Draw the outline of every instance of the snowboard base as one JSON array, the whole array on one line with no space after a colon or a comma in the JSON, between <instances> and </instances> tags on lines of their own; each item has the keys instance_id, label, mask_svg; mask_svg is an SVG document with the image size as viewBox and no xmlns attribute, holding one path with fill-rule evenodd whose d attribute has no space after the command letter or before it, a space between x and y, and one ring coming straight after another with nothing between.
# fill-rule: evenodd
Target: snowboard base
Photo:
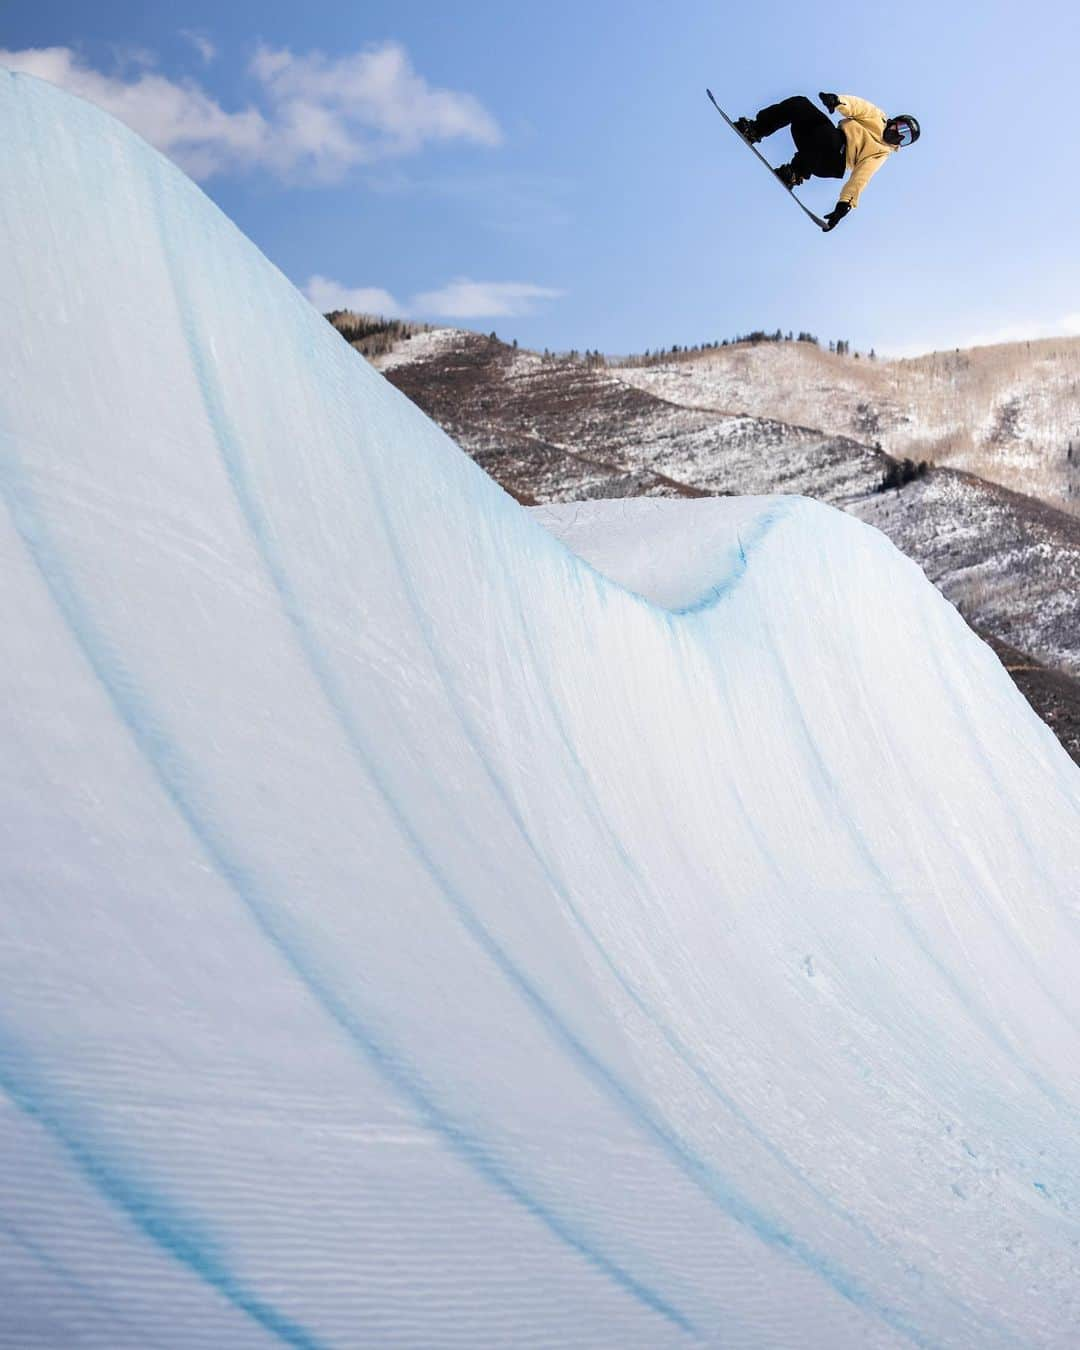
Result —
<instances>
[{"instance_id":1,"label":"snowboard base","mask_svg":"<svg viewBox=\"0 0 1080 1350\"><path fill-rule=\"evenodd\" d=\"M823 230L827 230L826 222L812 211L798 198L793 190L785 185L775 174L775 169L758 149L738 131L734 123L720 106L711 91L707 89L707 95L715 108L739 138L768 169L772 178L795 202L805 214Z\"/></svg>"}]
</instances>

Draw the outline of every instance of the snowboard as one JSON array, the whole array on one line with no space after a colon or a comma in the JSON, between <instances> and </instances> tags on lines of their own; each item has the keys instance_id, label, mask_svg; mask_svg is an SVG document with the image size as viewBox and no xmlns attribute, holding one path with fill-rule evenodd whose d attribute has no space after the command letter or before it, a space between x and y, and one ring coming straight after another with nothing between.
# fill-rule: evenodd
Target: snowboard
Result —
<instances>
[{"instance_id":1,"label":"snowboard","mask_svg":"<svg viewBox=\"0 0 1080 1350\"><path fill-rule=\"evenodd\" d=\"M711 91L707 89L707 95L715 108L739 138L768 169L771 178L791 197L804 213L822 229L827 230L826 222L806 206L796 195L793 190L789 188L776 176L774 168L755 145L742 136L724 110L720 107Z\"/></svg>"}]
</instances>

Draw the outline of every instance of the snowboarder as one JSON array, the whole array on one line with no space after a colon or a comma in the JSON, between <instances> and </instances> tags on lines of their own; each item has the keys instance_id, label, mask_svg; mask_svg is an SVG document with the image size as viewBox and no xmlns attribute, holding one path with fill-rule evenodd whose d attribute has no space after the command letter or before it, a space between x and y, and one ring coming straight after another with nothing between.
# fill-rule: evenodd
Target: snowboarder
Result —
<instances>
[{"instance_id":1,"label":"snowboarder","mask_svg":"<svg viewBox=\"0 0 1080 1350\"><path fill-rule=\"evenodd\" d=\"M850 175L833 210L825 218L825 230L832 230L857 204L861 193L872 176L896 150L917 140L921 132L917 120L908 113L889 117L871 102L852 96L821 92L818 97L829 113L839 112L843 117L838 126L805 96L792 97L760 110L754 118L739 118L733 126L751 145L789 125L797 151L792 161L773 170L787 188L794 188L812 176L841 179L850 170Z\"/></svg>"}]
</instances>

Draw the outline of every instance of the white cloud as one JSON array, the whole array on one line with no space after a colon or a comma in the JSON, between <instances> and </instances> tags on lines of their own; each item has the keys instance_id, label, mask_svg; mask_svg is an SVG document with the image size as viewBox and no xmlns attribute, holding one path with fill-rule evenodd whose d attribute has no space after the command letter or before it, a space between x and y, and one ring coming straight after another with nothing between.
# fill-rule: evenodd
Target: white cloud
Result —
<instances>
[{"instance_id":1,"label":"white cloud","mask_svg":"<svg viewBox=\"0 0 1080 1350\"><path fill-rule=\"evenodd\" d=\"M536 301L556 299L563 295L563 291L527 283L511 282L484 282L458 278L439 290L420 293L412 297L411 312L442 318L472 318L517 316L532 313Z\"/></svg>"},{"instance_id":2,"label":"white cloud","mask_svg":"<svg viewBox=\"0 0 1080 1350\"><path fill-rule=\"evenodd\" d=\"M0 51L0 65L45 79L105 109L173 158L193 177L204 179L232 168L259 162L265 154L265 146L271 130L261 113L252 108L229 114L194 82L178 83L146 70L131 79L107 76L93 69L68 48L57 47L17 51Z\"/></svg>"},{"instance_id":3,"label":"white cloud","mask_svg":"<svg viewBox=\"0 0 1080 1350\"><path fill-rule=\"evenodd\" d=\"M1019 321L974 333L961 343L955 344L964 347L983 346L1035 340L1052 337L1080 335L1080 314L1070 314L1057 319Z\"/></svg>"},{"instance_id":4,"label":"white cloud","mask_svg":"<svg viewBox=\"0 0 1080 1350\"><path fill-rule=\"evenodd\" d=\"M357 152L375 158L415 151L428 141L459 139L489 146L500 145L502 137L498 125L474 96L430 86L412 67L408 54L399 43L389 42L331 60L318 51L300 58L287 49L258 48L250 69L266 90L269 98L280 109L316 107L337 119L352 131Z\"/></svg>"},{"instance_id":5,"label":"white cloud","mask_svg":"<svg viewBox=\"0 0 1080 1350\"><path fill-rule=\"evenodd\" d=\"M406 305L399 304L389 292L380 288L351 288L337 281L315 274L304 287L304 292L313 305L324 313L335 309L387 316L444 319L470 319L519 316L531 313L537 301L554 299L564 295L563 291L526 283L510 282L478 282L461 277L441 289L413 295Z\"/></svg>"},{"instance_id":6,"label":"white cloud","mask_svg":"<svg viewBox=\"0 0 1080 1350\"><path fill-rule=\"evenodd\" d=\"M311 277L304 288L304 293L312 304L322 313L341 310L364 314L373 314L386 317L401 316L403 309L389 292L384 289L372 287L349 288L336 281L317 274Z\"/></svg>"},{"instance_id":7,"label":"white cloud","mask_svg":"<svg viewBox=\"0 0 1080 1350\"><path fill-rule=\"evenodd\" d=\"M492 147L502 140L498 125L473 96L430 86L414 69L401 44L389 42L332 60L317 52L300 58L287 49L258 48L249 68L260 90L257 102L231 113L193 79L173 80L143 68L131 75L101 73L68 47L0 51L0 64L43 78L108 110L178 162L192 176L201 179L240 169L263 168L288 181L338 182L354 167L419 151L426 143L456 140ZM213 58L213 45L200 34L185 32L206 60Z\"/></svg>"},{"instance_id":8,"label":"white cloud","mask_svg":"<svg viewBox=\"0 0 1080 1350\"><path fill-rule=\"evenodd\" d=\"M1035 319L1014 321L997 327L974 331L970 330L953 339L936 335L928 340L884 347L882 354L897 359L920 356L932 352L1031 341L1057 337L1080 336L1080 313L1071 313L1055 319Z\"/></svg>"},{"instance_id":9,"label":"white cloud","mask_svg":"<svg viewBox=\"0 0 1080 1350\"><path fill-rule=\"evenodd\" d=\"M216 45L204 32L198 30L184 29L180 31L180 35L192 45L199 55L204 65L209 65L216 59L218 52Z\"/></svg>"},{"instance_id":10,"label":"white cloud","mask_svg":"<svg viewBox=\"0 0 1080 1350\"><path fill-rule=\"evenodd\" d=\"M321 181L337 181L352 167L415 152L431 141L462 140L491 147L502 141L498 125L472 95L431 87L414 71L406 51L397 43L389 42L332 60L317 52L300 58L287 49L257 48L250 71L259 82L271 107L278 134L271 151L278 169L286 176L300 166Z\"/></svg>"}]
</instances>

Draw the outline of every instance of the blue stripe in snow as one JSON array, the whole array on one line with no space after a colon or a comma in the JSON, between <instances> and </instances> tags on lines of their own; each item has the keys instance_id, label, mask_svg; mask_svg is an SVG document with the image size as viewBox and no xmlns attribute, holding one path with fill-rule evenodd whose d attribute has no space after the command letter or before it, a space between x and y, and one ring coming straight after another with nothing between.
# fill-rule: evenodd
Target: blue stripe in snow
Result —
<instances>
[{"instance_id":1,"label":"blue stripe in snow","mask_svg":"<svg viewBox=\"0 0 1080 1350\"><path fill-rule=\"evenodd\" d=\"M697 1334L690 1320L673 1303L611 1259L588 1236L517 1180L484 1142L440 1107L418 1073L322 982L314 966L288 937L274 901L264 894L253 872L242 862L192 787L196 777L137 683L99 631L68 573L13 453L0 456L0 485L14 524L78 646L168 798L201 845L210 863L247 907L260 930L353 1045L415 1107L451 1150L621 1289L684 1332ZM209 1250L170 1223L166 1209L155 1198L143 1196L121 1173L106 1167L76 1130L65 1130L57 1113L48 1111L8 1069L9 1078L0 1084L27 1114L32 1113L62 1143L82 1171L151 1238L274 1334L303 1350L318 1350L320 1342L241 1287Z\"/></svg>"},{"instance_id":2,"label":"blue stripe in snow","mask_svg":"<svg viewBox=\"0 0 1080 1350\"><path fill-rule=\"evenodd\" d=\"M882 1320L917 1345L929 1344L904 1314L879 1300L847 1271L752 1205L711 1165L679 1138L653 1109L582 1042L524 970L517 965L433 859L370 754L298 598L248 475L237 435L233 432L215 371L205 356L193 309L174 268L174 286L191 359L202 390L206 412L238 504L304 654L356 756L377 787L416 854L466 928L557 1041L568 1050L595 1085L628 1114L682 1172L733 1219L752 1231L769 1246L785 1252L819 1276L847 1301ZM383 531L434 661L447 686L448 697L460 707L449 686L449 678L430 634L404 558L400 552L380 494L373 482L372 500L383 521ZM744 550L733 574L687 612L699 612L720 602L745 575L746 555ZM762 517L750 539L751 550L790 509L790 503L780 503ZM514 818L519 819L496 776L492 780Z\"/></svg>"}]
</instances>

